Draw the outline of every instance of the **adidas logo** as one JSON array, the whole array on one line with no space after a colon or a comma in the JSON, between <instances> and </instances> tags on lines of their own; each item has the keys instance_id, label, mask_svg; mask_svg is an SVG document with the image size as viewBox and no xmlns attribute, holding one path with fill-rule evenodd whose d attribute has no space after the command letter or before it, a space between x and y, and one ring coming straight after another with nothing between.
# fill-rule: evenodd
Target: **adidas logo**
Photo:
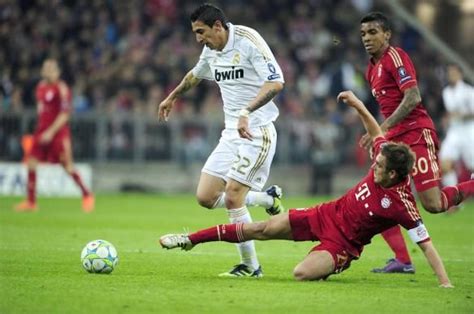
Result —
<instances>
[{"instance_id":1,"label":"adidas logo","mask_svg":"<svg viewBox=\"0 0 474 314\"><path fill-rule=\"evenodd\" d=\"M244 70L242 69L235 69L235 67L233 65L232 68L233 69L226 71L219 72L216 68L214 75L215 79L217 82L226 80L243 78L244 76Z\"/></svg>"}]
</instances>

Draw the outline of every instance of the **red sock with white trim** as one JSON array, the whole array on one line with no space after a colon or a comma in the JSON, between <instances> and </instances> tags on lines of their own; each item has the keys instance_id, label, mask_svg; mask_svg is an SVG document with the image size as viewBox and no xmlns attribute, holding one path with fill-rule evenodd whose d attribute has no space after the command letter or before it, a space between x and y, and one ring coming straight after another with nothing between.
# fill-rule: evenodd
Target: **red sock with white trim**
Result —
<instances>
[{"instance_id":1,"label":"red sock with white trim","mask_svg":"<svg viewBox=\"0 0 474 314\"><path fill-rule=\"evenodd\" d=\"M71 176L75 182L81 190L81 191L84 197L90 195L90 191L87 189L83 183L81 178L79 174L75 171L71 173Z\"/></svg>"},{"instance_id":2,"label":"red sock with white trim","mask_svg":"<svg viewBox=\"0 0 474 314\"><path fill-rule=\"evenodd\" d=\"M402 263L407 264L411 264L411 260L409 255L408 250L399 225L397 225L389 229L388 229L381 233L383 237L390 247L395 254L395 258Z\"/></svg>"},{"instance_id":3,"label":"red sock with white trim","mask_svg":"<svg viewBox=\"0 0 474 314\"><path fill-rule=\"evenodd\" d=\"M441 192L441 201L443 208L444 212L453 206L459 205L463 201L468 198L474 196L474 180L468 180L470 181L463 182L454 186L448 186L443 188Z\"/></svg>"},{"instance_id":4,"label":"red sock with white trim","mask_svg":"<svg viewBox=\"0 0 474 314\"><path fill-rule=\"evenodd\" d=\"M223 241L227 242L236 243L244 242L242 227L243 229L243 223L238 223L236 224L223 224L219 225L206 229L200 230L188 236L191 242L195 245L201 243L219 241Z\"/></svg>"}]
</instances>

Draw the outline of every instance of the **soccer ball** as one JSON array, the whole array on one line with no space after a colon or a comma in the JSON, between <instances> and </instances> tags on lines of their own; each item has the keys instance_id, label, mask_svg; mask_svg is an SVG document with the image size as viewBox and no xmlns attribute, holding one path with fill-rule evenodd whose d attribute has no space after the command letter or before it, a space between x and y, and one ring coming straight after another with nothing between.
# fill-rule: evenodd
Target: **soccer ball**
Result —
<instances>
[{"instance_id":1,"label":"soccer ball","mask_svg":"<svg viewBox=\"0 0 474 314\"><path fill-rule=\"evenodd\" d=\"M88 243L83 249L81 255L81 259L82 265L85 270L90 273L103 273L108 274L112 272L116 266L118 262L118 256L117 251L113 245L109 242L104 240L95 240Z\"/></svg>"}]
</instances>

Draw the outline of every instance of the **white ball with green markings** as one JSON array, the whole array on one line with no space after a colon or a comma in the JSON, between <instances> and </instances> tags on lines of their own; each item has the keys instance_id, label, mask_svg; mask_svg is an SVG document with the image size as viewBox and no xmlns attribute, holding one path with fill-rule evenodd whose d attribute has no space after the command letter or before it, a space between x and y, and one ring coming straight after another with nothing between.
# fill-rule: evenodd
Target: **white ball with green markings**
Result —
<instances>
[{"instance_id":1,"label":"white ball with green markings","mask_svg":"<svg viewBox=\"0 0 474 314\"><path fill-rule=\"evenodd\" d=\"M104 240L95 240L90 242L86 245L82 251L81 255L81 259L82 265L85 270L90 273L101 273L108 274L112 272L115 268L119 260L118 256L117 251L113 245L109 242Z\"/></svg>"}]
</instances>

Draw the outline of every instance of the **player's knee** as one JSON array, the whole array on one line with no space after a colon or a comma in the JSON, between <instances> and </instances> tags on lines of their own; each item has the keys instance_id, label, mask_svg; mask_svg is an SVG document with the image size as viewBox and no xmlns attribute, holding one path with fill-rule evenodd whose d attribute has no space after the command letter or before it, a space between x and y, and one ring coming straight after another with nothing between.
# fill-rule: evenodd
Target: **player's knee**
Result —
<instances>
[{"instance_id":1,"label":"player's knee","mask_svg":"<svg viewBox=\"0 0 474 314\"><path fill-rule=\"evenodd\" d=\"M38 160L36 158L30 157L28 160L27 164L28 170L34 170L32 171L36 170L38 164Z\"/></svg>"},{"instance_id":2,"label":"player's knee","mask_svg":"<svg viewBox=\"0 0 474 314\"><path fill-rule=\"evenodd\" d=\"M294 268L293 273L294 278L299 281L304 281L317 280L316 276L310 271L304 267L303 267L299 265Z\"/></svg>"},{"instance_id":3,"label":"player's knee","mask_svg":"<svg viewBox=\"0 0 474 314\"><path fill-rule=\"evenodd\" d=\"M198 204L203 207L209 209L213 209L215 204L216 200L208 196L201 195L197 194L196 197Z\"/></svg>"},{"instance_id":4,"label":"player's knee","mask_svg":"<svg viewBox=\"0 0 474 314\"><path fill-rule=\"evenodd\" d=\"M435 199L432 198L428 199L422 200L422 205L425 210L430 213L438 213L443 212L442 203L441 204L441 199Z\"/></svg>"}]
</instances>

